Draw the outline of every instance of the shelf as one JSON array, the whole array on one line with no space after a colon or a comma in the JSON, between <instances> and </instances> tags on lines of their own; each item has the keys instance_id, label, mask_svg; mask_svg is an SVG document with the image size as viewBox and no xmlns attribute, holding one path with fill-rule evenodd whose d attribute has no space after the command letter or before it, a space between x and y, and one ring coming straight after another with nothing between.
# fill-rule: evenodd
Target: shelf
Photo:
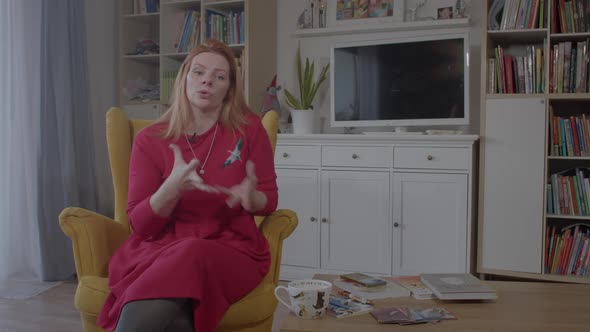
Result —
<instances>
[{"instance_id":1,"label":"shelf","mask_svg":"<svg viewBox=\"0 0 590 332\"><path fill-rule=\"evenodd\" d=\"M550 100L583 100L587 99L590 100L590 93L551 93L547 95Z\"/></svg>"},{"instance_id":2,"label":"shelf","mask_svg":"<svg viewBox=\"0 0 590 332\"><path fill-rule=\"evenodd\" d=\"M566 219L585 220L590 220L590 216L585 216L567 215L563 215L547 214L546 216L547 218L556 219Z\"/></svg>"},{"instance_id":3,"label":"shelf","mask_svg":"<svg viewBox=\"0 0 590 332\"><path fill-rule=\"evenodd\" d=\"M123 15L123 18L127 20L140 21L151 21L156 20L159 18L160 14L159 12L154 12L156 13L135 14L129 14Z\"/></svg>"},{"instance_id":4,"label":"shelf","mask_svg":"<svg viewBox=\"0 0 590 332\"><path fill-rule=\"evenodd\" d=\"M494 30L488 31L488 37L493 40L497 42L516 42L520 43L533 42L542 42L546 38L548 33L547 29L519 29L517 30Z\"/></svg>"},{"instance_id":5,"label":"shelf","mask_svg":"<svg viewBox=\"0 0 590 332\"><path fill-rule=\"evenodd\" d=\"M562 41L583 41L590 37L590 32L582 32L580 33L557 33L551 34L551 41L559 42Z\"/></svg>"},{"instance_id":6,"label":"shelf","mask_svg":"<svg viewBox=\"0 0 590 332\"><path fill-rule=\"evenodd\" d=\"M313 29L299 29L294 31L293 36L299 38L328 36L349 34L354 33L367 33L388 32L414 30L423 30L436 29L465 27L469 26L469 18L465 18L461 19L439 20L404 22L398 22L375 24L361 24Z\"/></svg>"},{"instance_id":7,"label":"shelf","mask_svg":"<svg viewBox=\"0 0 590 332\"><path fill-rule=\"evenodd\" d=\"M487 99L513 99L534 98L546 98L547 95L543 93L530 94L522 93L497 93L493 94L487 93L486 96Z\"/></svg>"},{"instance_id":8,"label":"shelf","mask_svg":"<svg viewBox=\"0 0 590 332\"><path fill-rule=\"evenodd\" d=\"M161 2L161 6L165 6L169 7L185 9L186 8L191 8L200 7L202 1L198 0L189 0L181 1L175 0L177 1L173 1Z\"/></svg>"},{"instance_id":9,"label":"shelf","mask_svg":"<svg viewBox=\"0 0 590 332\"><path fill-rule=\"evenodd\" d=\"M225 1L220 1L204 3L203 6L204 8L225 9L238 9L242 10L244 6L244 0L223 0Z\"/></svg>"},{"instance_id":10,"label":"shelf","mask_svg":"<svg viewBox=\"0 0 590 332\"><path fill-rule=\"evenodd\" d=\"M121 103L124 105L157 105L161 104L161 101L159 100L152 100L144 101L134 100L128 101L130 100L126 100Z\"/></svg>"},{"instance_id":11,"label":"shelf","mask_svg":"<svg viewBox=\"0 0 590 332\"><path fill-rule=\"evenodd\" d=\"M124 54L123 59L135 61L144 63L153 64L158 64L159 62L159 54L149 54L147 55L125 55Z\"/></svg>"},{"instance_id":12,"label":"shelf","mask_svg":"<svg viewBox=\"0 0 590 332\"><path fill-rule=\"evenodd\" d=\"M190 53L188 52L184 52L178 53L174 52L170 52L168 53L163 53L162 56L177 60L183 61L185 57ZM234 51L234 52L238 52L243 49L246 46L243 44L231 44L227 46ZM239 54L237 53L235 55L239 56Z\"/></svg>"},{"instance_id":13,"label":"shelf","mask_svg":"<svg viewBox=\"0 0 590 332\"><path fill-rule=\"evenodd\" d=\"M182 52L178 53L165 53L161 55L163 56L177 60L182 61L183 61L185 57L190 53L187 52Z\"/></svg>"},{"instance_id":14,"label":"shelf","mask_svg":"<svg viewBox=\"0 0 590 332\"><path fill-rule=\"evenodd\" d=\"M547 158L550 160L574 160L579 161L590 160L590 157L579 157L561 156L548 156Z\"/></svg>"}]
</instances>

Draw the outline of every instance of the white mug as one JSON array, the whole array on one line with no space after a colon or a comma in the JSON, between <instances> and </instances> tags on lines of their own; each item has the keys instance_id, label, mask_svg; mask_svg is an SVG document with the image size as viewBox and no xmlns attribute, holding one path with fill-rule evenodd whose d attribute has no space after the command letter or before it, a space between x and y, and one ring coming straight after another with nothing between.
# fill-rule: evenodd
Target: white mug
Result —
<instances>
[{"instance_id":1,"label":"white mug","mask_svg":"<svg viewBox=\"0 0 590 332\"><path fill-rule=\"evenodd\" d=\"M292 311L296 315L301 318L308 319L315 319L320 318L325 314L329 301L330 294L332 289L332 284L326 281L313 279L307 279L305 280L297 280L289 282L287 287L281 286L276 287L274 293L278 300ZM290 299L290 305L279 297L278 292L281 288L288 292Z\"/></svg>"}]
</instances>

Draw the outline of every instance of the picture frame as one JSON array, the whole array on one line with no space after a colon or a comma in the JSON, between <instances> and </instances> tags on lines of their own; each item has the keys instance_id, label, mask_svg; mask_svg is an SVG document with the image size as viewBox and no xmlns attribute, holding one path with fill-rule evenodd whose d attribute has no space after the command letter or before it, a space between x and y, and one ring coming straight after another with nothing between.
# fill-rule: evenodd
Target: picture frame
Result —
<instances>
[{"instance_id":1,"label":"picture frame","mask_svg":"<svg viewBox=\"0 0 590 332\"><path fill-rule=\"evenodd\" d=\"M454 11L452 6L445 6L447 7L443 7L437 8L437 20L452 19L453 19L453 13Z\"/></svg>"},{"instance_id":2,"label":"picture frame","mask_svg":"<svg viewBox=\"0 0 590 332\"><path fill-rule=\"evenodd\" d=\"M405 4L405 0L328 0L327 4L328 26L345 26L354 25L377 24L396 22L403 22L404 18Z\"/></svg>"}]
</instances>

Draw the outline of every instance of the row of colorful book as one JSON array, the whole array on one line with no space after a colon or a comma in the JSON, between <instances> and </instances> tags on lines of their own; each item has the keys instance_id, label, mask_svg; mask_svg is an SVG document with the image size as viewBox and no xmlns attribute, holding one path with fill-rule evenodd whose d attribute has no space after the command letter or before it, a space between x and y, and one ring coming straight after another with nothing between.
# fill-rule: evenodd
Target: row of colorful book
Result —
<instances>
[{"instance_id":1,"label":"row of colorful book","mask_svg":"<svg viewBox=\"0 0 590 332\"><path fill-rule=\"evenodd\" d=\"M550 214L559 215L586 216L590 216L590 170L586 168L572 168L558 173L552 174L547 185L547 212Z\"/></svg>"},{"instance_id":2,"label":"row of colorful book","mask_svg":"<svg viewBox=\"0 0 590 332\"><path fill-rule=\"evenodd\" d=\"M550 55L550 64L549 68L550 72L549 89L549 93L584 93L589 92L590 84L587 82L590 77L588 74L590 60L587 48L590 43L590 37L583 41L574 42L570 41L563 42L553 45Z\"/></svg>"},{"instance_id":3,"label":"row of colorful book","mask_svg":"<svg viewBox=\"0 0 590 332\"><path fill-rule=\"evenodd\" d=\"M160 0L133 0L133 14L139 14L156 13L160 11Z\"/></svg>"},{"instance_id":4,"label":"row of colorful book","mask_svg":"<svg viewBox=\"0 0 590 332\"><path fill-rule=\"evenodd\" d=\"M545 254L545 273L565 275L572 275L584 277L589 276L590 253L590 225L581 223L577 223L561 228L555 225L548 226L546 229Z\"/></svg>"},{"instance_id":5,"label":"row of colorful book","mask_svg":"<svg viewBox=\"0 0 590 332\"><path fill-rule=\"evenodd\" d=\"M590 31L590 0L548 0L550 1L552 16L551 33L571 33L586 32Z\"/></svg>"},{"instance_id":6,"label":"row of colorful book","mask_svg":"<svg viewBox=\"0 0 590 332\"><path fill-rule=\"evenodd\" d=\"M495 49L495 57L488 59L487 67L488 83L488 93L544 93L543 49L535 45L526 45L524 55L513 55L505 54L504 48L499 44Z\"/></svg>"},{"instance_id":7,"label":"row of colorful book","mask_svg":"<svg viewBox=\"0 0 590 332\"><path fill-rule=\"evenodd\" d=\"M183 12L177 12L174 20L175 24L176 36L174 47L175 50L180 53L186 52L200 44L201 23L199 11L190 9Z\"/></svg>"},{"instance_id":8,"label":"row of colorful book","mask_svg":"<svg viewBox=\"0 0 590 332\"><path fill-rule=\"evenodd\" d=\"M545 0L495 0L498 4L493 3L491 7L496 7L503 2L503 6L499 30L530 29L541 28L545 28L546 6Z\"/></svg>"},{"instance_id":9,"label":"row of colorful book","mask_svg":"<svg viewBox=\"0 0 590 332\"><path fill-rule=\"evenodd\" d=\"M227 13L220 12L209 9L205 11L206 35L208 38L220 40L228 44L243 44L245 41L245 25L244 27L245 19L244 12L235 12L231 11Z\"/></svg>"},{"instance_id":10,"label":"row of colorful book","mask_svg":"<svg viewBox=\"0 0 590 332\"><path fill-rule=\"evenodd\" d=\"M584 114L581 115L561 116L552 115L550 119L551 123L549 132L551 149L549 154L553 156L582 157L590 156L590 119ZM553 106L550 107L551 114L553 114Z\"/></svg>"}]
</instances>

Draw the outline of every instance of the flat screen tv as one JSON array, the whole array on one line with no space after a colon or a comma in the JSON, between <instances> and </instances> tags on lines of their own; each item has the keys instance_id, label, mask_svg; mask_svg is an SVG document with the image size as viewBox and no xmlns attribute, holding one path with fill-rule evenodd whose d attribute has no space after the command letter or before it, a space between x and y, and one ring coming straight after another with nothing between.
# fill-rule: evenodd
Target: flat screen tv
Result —
<instances>
[{"instance_id":1,"label":"flat screen tv","mask_svg":"<svg viewBox=\"0 0 590 332\"><path fill-rule=\"evenodd\" d=\"M338 43L331 48L331 127L412 126L464 125L469 123L469 46L467 33L373 40L351 43Z\"/></svg>"}]
</instances>

